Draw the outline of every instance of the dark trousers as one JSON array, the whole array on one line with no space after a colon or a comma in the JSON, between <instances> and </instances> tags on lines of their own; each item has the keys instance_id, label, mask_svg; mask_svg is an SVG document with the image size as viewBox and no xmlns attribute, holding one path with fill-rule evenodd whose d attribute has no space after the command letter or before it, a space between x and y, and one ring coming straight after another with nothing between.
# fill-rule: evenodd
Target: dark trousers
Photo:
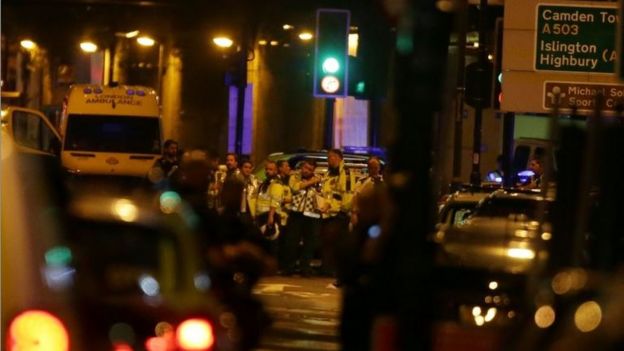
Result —
<instances>
[{"instance_id":1,"label":"dark trousers","mask_svg":"<svg viewBox=\"0 0 624 351\"><path fill-rule=\"evenodd\" d=\"M322 272L327 275L334 275L341 272L337 272L337 270L341 265L339 253L344 251L344 247L348 239L350 218L347 214L340 212L338 215L328 218L322 220L321 229L321 243L322 265Z\"/></svg>"},{"instance_id":2,"label":"dark trousers","mask_svg":"<svg viewBox=\"0 0 624 351\"><path fill-rule=\"evenodd\" d=\"M305 216L299 212L291 212L281 243L281 252L282 269L287 270L295 270L297 258L299 258L300 267L302 271L311 271L310 262L318 245L318 240L320 229L320 219ZM303 246L301 252L299 256L299 244L303 240Z\"/></svg>"}]
</instances>

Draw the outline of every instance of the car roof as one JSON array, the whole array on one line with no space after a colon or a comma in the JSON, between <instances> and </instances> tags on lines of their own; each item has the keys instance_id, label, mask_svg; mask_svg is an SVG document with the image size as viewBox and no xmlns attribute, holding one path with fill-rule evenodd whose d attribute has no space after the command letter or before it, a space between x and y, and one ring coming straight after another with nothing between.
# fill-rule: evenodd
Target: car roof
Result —
<instances>
[{"instance_id":1,"label":"car roof","mask_svg":"<svg viewBox=\"0 0 624 351\"><path fill-rule=\"evenodd\" d=\"M508 189L504 190L502 189L493 192L490 196L493 198L507 199L511 199L528 200L540 201L544 200L553 201L553 199L545 196L539 190L527 189Z\"/></svg>"},{"instance_id":2,"label":"car roof","mask_svg":"<svg viewBox=\"0 0 624 351\"><path fill-rule=\"evenodd\" d=\"M463 203L470 203L474 202L474 203L478 202L489 195L491 193L485 192L455 192L446 202Z\"/></svg>"},{"instance_id":3,"label":"car roof","mask_svg":"<svg viewBox=\"0 0 624 351\"><path fill-rule=\"evenodd\" d=\"M321 150L312 150L308 151L299 151L290 153L280 152L273 153L268 156L268 159L273 160L295 160L309 158L317 160L327 158L327 151ZM343 152L343 158L345 161L349 160L367 162L372 155L357 153ZM385 165L385 160L382 158L380 158L381 163Z\"/></svg>"}]
</instances>

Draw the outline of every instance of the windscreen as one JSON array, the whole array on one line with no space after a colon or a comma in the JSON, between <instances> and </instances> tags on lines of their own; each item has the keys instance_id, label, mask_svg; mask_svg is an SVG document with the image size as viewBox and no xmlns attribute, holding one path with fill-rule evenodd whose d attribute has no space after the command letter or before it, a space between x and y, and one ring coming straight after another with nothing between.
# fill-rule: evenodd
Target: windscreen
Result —
<instances>
[{"instance_id":1,"label":"windscreen","mask_svg":"<svg viewBox=\"0 0 624 351\"><path fill-rule=\"evenodd\" d=\"M65 143L65 150L126 153L160 154L160 126L158 118L146 117L124 116L90 115L69 115Z\"/></svg>"}]
</instances>

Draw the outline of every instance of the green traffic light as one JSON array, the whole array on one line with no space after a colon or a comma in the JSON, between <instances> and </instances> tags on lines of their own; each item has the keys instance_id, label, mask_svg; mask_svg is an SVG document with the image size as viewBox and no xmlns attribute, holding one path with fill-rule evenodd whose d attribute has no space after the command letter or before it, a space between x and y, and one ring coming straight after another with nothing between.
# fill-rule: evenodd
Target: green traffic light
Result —
<instances>
[{"instance_id":1,"label":"green traffic light","mask_svg":"<svg viewBox=\"0 0 624 351\"><path fill-rule=\"evenodd\" d=\"M356 92L361 94L365 92L365 82L361 81L356 84Z\"/></svg>"},{"instance_id":2,"label":"green traffic light","mask_svg":"<svg viewBox=\"0 0 624 351\"><path fill-rule=\"evenodd\" d=\"M322 64L322 68L324 73L336 73L340 68L340 64L339 62L336 58L330 57L326 59L325 59Z\"/></svg>"}]
</instances>

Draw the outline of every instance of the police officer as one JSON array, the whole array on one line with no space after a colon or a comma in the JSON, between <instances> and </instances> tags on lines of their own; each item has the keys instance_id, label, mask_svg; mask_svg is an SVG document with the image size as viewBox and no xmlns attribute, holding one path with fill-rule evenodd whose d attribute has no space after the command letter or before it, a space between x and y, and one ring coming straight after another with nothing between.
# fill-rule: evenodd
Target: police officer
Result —
<instances>
[{"instance_id":1,"label":"police officer","mask_svg":"<svg viewBox=\"0 0 624 351\"><path fill-rule=\"evenodd\" d=\"M255 215L255 202L259 185L258 181L254 174L252 174L253 168L253 163L247 159L241 163L241 174L243 178L243 186L242 199L240 209L241 217L247 221L251 221Z\"/></svg>"},{"instance_id":2,"label":"police officer","mask_svg":"<svg viewBox=\"0 0 624 351\"><path fill-rule=\"evenodd\" d=\"M301 165L300 172L290 177L290 187L292 190L292 208L285 232L282 237L283 241L281 255L283 259L282 266L283 275L291 275L297 271L296 263L299 258L299 268L301 275L305 277L309 276L313 273L310 263L317 248L318 239L321 221L321 214L317 206L317 196L320 194L319 189L321 178L315 175L314 171L316 167L314 160L304 160ZM299 243L303 240L303 248L299 256Z\"/></svg>"},{"instance_id":3,"label":"police officer","mask_svg":"<svg viewBox=\"0 0 624 351\"><path fill-rule=\"evenodd\" d=\"M343 160L343 154L341 150L337 149L332 149L328 151L328 171L322 182L321 190L322 194L318 199L320 203L319 208L323 214L322 217L321 233L323 269L324 274L333 274L337 273L337 280L335 285L340 285L340 272L336 270L336 258L338 253L342 250L343 242L349 230L351 204L355 182L354 174L346 169Z\"/></svg>"},{"instance_id":4,"label":"police officer","mask_svg":"<svg viewBox=\"0 0 624 351\"><path fill-rule=\"evenodd\" d=\"M283 200L283 187L277 176L277 166L274 161L270 160L266 162L265 171L266 178L258 188L256 200L256 223L263 233L266 239L274 241L279 235L279 230L278 225L280 221L281 204ZM277 245L273 244L272 250L275 255L277 252Z\"/></svg>"}]
</instances>

